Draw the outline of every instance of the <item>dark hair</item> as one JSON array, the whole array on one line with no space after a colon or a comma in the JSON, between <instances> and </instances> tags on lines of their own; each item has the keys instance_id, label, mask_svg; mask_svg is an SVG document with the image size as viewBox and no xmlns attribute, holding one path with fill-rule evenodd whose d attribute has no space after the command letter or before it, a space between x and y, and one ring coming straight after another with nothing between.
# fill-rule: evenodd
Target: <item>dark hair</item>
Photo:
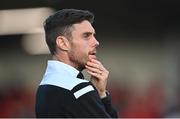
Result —
<instances>
[{"instance_id":1,"label":"dark hair","mask_svg":"<svg viewBox=\"0 0 180 119\"><path fill-rule=\"evenodd\" d=\"M83 22L81 21L87 20L92 24L94 21L94 14L86 10L70 9L63 9L56 12L52 15L47 18L44 23L44 28L45 32L46 42L52 55L54 55L56 51L56 38L60 35L67 36L65 37L70 37L71 35L71 28L73 24Z\"/></svg>"}]
</instances>

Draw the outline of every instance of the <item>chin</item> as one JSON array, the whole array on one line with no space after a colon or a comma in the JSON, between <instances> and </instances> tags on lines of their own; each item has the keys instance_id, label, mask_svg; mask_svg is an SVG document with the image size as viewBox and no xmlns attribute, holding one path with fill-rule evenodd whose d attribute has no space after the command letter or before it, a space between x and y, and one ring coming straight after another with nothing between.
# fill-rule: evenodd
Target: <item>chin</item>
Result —
<instances>
[{"instance_id":1,"label":"chin","mask_svg":"<svg viewBox=\"0 0 180 119\"><path fill-rule=\"evenodd\" d=\"M87 60L83 58L81 60L80 59L78 63L77 61L78 70L81 71L87 68L85 66L87 62Z\"/></svg>"},{"instance_id":2,"label":"chin","mask_svg":"<svg viewBox=\"0 0 180 119\"><path fill-rule=\"evenodd\" d=\"M85 65L80 65L78 68L79 71L81 71L85 69Z\"/></svg>"}]
</instances>

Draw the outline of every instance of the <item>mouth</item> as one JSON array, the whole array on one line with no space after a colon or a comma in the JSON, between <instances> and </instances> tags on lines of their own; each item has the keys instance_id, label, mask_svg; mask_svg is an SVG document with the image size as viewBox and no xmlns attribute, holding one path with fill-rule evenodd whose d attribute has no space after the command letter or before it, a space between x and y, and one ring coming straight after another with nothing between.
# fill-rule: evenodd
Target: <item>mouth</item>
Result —
<instances>
[{"instance_id":1,"label":"mouth","mask_svg":"<svg viewBox=\"0 0 180 119\"><path fill-rule=\"evenodd\" d=\"M96 52L89 52L88 54L90 58L96 59Z\"/></svg>"}]
</instances>

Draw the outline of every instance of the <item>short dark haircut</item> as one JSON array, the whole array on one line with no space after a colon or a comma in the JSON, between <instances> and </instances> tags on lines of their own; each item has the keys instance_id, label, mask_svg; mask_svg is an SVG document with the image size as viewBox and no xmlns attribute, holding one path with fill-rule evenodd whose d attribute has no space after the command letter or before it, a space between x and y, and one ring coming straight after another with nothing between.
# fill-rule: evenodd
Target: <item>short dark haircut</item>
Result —
<instances>
[{"instance_id":1,"label":"short dark haircut","mask_svg":"<svg viewBox=\"0 0 180 119\"><path fill-rule=\"evenodd\" d=\"M52 15L47 18L44 23L44 28L45 32L46 42L52 55L54 55L56 51L56 38L60 35L68 37L72 36L71 35L71 28L73 24L83 22L81 21L87 20L92 24L94 21L94 14L91 12L87 10L69 9L63 9L56 12Z\"/></svg>"}]
</instances>

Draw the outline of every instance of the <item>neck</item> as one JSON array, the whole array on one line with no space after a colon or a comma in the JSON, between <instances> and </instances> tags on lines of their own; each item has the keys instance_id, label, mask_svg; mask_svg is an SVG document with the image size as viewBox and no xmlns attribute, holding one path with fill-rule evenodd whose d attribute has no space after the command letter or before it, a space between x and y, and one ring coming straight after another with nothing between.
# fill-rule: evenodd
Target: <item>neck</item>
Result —
<instances>
[{"instance_id":1,"label":"neck","mask_svg":"<svg viewBox=\"0 0 180 119\"><path fill-rule=\"evenodd\" d=\"M59 55L56 54L52 56L52 59L55 60L62 62L71 66L77 69L78 71L82 71L83 69L84 68L80 67L76 64L70 61L68 57L66 57Z\"/></svg>"}]
</instances>

